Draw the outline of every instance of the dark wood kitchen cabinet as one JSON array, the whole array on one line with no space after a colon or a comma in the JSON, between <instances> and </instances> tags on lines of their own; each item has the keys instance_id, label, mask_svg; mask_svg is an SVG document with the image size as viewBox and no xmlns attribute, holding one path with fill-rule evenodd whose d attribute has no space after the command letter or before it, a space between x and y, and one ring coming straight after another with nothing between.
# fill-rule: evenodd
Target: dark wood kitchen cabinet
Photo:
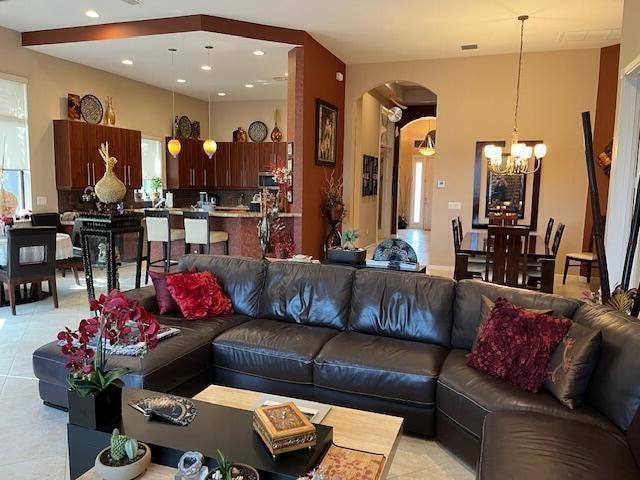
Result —
<instances>
[{"instance_id":1,"label":"dark wood kitchen cabinet","mask_svg":"<svg viewBox=\"0 0 640 480\"><path fill-rule=\"evenodd\" d=\"M125 184L129 188L138 188L142 185L141 132L133 130L69 120L54 120L53 124L54 134L54 148L56 171L56 186L60 190L82 189L89 185L94 185L105 174L105 165L99 153L100 144L108 141L110 156L115 157L118 162L114 169L115 173Z\"/></svg>"}]
</instances>

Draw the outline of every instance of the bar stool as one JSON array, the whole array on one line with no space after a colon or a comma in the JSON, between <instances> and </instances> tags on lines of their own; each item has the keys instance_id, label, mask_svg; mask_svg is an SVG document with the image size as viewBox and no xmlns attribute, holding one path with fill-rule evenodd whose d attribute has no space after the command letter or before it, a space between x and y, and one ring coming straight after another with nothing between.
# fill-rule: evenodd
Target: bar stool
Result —
<instances>
[{"instance_id":1,"label":"bar stool","mask_svg":"<svg viewBox=\"0 0 640 480\"><path fill-rule=\"evenodd\" d=\"M147 236L146 242L147 248L146 257L147 257L145 277L145 284L148 283L149 268L159 264L163 265L164 272L169 272L170 267L179 263L171 258L171 250L172 242L176 240L181 240L185 238L185 231L182 229L174 229L170 228L170 214L169 210L152 210L146 209L145 211L146 236ZM163 246L163 258L151 261L151 242L162 242Z\"/></svg>"},{"instance_id":2,"label":"bar stool","mask_svg":"<svg viewBox=\"0 0 640 480\"><path fill-rule=\"evenodd\" d=\"M199 249L200 253L205 253L209 254L211 251L211 244L219 243L223 243L223 250L225 255L228 255L228 233L224 231L211 231L211 218L208 212L204 211L183 212L185 232L185 253L190 253L191 244L196 244L200 246Z\"/></svg>"}]
</instances>

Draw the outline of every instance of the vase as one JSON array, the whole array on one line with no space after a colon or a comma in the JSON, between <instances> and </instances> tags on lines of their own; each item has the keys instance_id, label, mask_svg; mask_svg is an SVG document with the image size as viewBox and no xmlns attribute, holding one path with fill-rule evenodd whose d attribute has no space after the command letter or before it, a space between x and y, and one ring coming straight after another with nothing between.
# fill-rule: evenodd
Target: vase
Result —
<instances>
[{"instance_id":1,"label":"vase","mask_svg":"<svg viewBox=\"0 0 640 480\"><path fill-rule=\"evenodd\" d=\"M95 465L95 472L99 478L106 480L131 480L143 474L149 466L151 462L151 452L149 447L146 443L139 442L138 448L144 448L145 452L143 456L135 462L120 466L110 466L102 462L101 457L111 448L108 447L99 452L96 458Z\"/></svg>"},{"instance_id":2,"label":"vase","mask_svg":"<svg viewBox=\"0 0 640 480\"><path fill-rule=\"evenodd\" d=\"M113 164L109 163L106 166L106 171L103 177L95 184L95 191L99 200L104 203L111 204L120 202L126 196L126 185L117 177L113 171Z\"/></svg>"},{"instance_id":3,"label":"vase","mask_svg":"<svg viewBox=\"0 0 640 480\"><path fill-rule=\"evenodd\" d=\"M116 121L116 117L112 102L112 97L107 97L106 105L106 112L104 117L104 121L105 125L115 125Z\"/></svg>"},{"instance_id":4,"label":"vase","mask_svg":"<svg viewBox=\"0 0 640 480\"><path fill-rule=\"evenodd\" d=\"M324 212L325 216L330 223L335 224L339 223L344 217L344 204L340 203L327 203L324 208Z\"/></svg>"},{"instance_id":5,"label":"vase","mask_svg":"<svg viewBox=\"0 0 640 480\"><path fill-rule=\"evenodd\" d=\"M287 199L286 192L280 191L278 193L278 209L280 213L287 213L289 210L289 203Z\"/></svg>"},{"instance_id":6,"label":"vase","mask_svg":"<svg viewBox=\"0 0 640 480\"><path fill-rule=\"evenodd\" d=\"M68 390L68 403L69 423L72 424L95 430L110 431L119 424L121 417L121 399L122 389L115 386L110 386L106 390L102 391L82 397L75 391L71 389Z\"/></svg>"},{"instance_id":7,"label":"vase","mask_svg":"<svg viewBox=\"0 0 640 480\"><path fill-rule=\"evenodd\" d=\"M275 125L271 133L271 138L272 142L280 142L282 139L283 135L281 131L278 126L278 116L279 112L277 109L274 113L274 120Z\"/></svg>"}]
</instances>

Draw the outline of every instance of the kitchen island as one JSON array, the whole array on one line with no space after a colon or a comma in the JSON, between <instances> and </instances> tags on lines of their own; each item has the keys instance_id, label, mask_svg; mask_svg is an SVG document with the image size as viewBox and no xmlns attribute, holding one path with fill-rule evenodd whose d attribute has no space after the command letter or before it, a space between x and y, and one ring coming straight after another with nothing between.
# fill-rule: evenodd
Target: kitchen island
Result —
<instances>
[{"instance_id":1,"label":"kitchen island","mask_svg":"<svg viewBox=\"0 0 640 480\"><path fill-rule=\"evenodd\" d=\"M212 222L212 230L228 232L229 238L229 255L260 258L261 252L257 227L261 217L260 213L233 207L221 207L209 212ZM300 253L301 229L301 213L280 213L279 217L293 237L296 247L296 253ZM185 211L195 211L190 208L170 208L171 228L185 228L182 216ZM172 242L171 259L178 259L185 253L184 244L182 240ZM161 258L162 254L161 245L152 244L152 259ZM212 254L223 254L222 244L212 244ZM198 248L194 245L191 250L195 252ZM145 213L141 208L140 212Z\"/></svg>"}]
</instances>

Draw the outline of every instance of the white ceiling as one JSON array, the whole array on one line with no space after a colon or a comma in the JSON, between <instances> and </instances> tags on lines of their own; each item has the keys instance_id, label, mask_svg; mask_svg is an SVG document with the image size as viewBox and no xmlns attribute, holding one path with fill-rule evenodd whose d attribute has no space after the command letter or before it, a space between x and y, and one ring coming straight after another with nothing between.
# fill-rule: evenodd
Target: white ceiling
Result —
<instances>
[{"instance_id":1,"label":"white ceiling","mask_svg":"<svg viewBox=\"0 0 640 480\"><path fill-rule=\"evenodd\" d=\"M288 68L288 52L293 46L283 44L200 31L195 32L168 34L123 39L48 45L29 47L37 51L100 69L146 83L205 100L210 89L212 101L232 101L285 99L287 94L287 82L282 80ZM202 71L201 65L209 63L205 45L211 45L210 58L211 71ZM176 48L174 55L174 73L172 75L169 48ZM133 65L125 65L121 63L123 59L133 60ZM263 50L264 56L253 55L254 50ZM185 79L187 83L176 83L177 78ZM218 97L216 92L226 92L226 96ZM253 84L254 88L246 88L244 84ZM280 76L280 80L273 79Z\"/></svg>"},{"instance_id":2,"label":"white ceiling","mask_svg":"<svg viewBox=\"0 0 640 480\"><path fill-rule=\"evenodd\" d=\"M538 51L602 47L619 42L623 0L280 0L140 0L141 4L132 5L123 0L0 0L0 25L18 31L26 31L195 14L205 14L298 29L307 31L346 63L360 63L471 56L516 52L519 45L519 23L515 18L523 13L531 16L525 27L525 51ZM207 99L207 90L228 92L226 97L212 97L216 101L224 101L286 98L286 82L274 82L271 78L283 75L287 68L287 52L292 46L204 32L192 32L130 39L75 43L33 47L38 51L122 75L140 81L203 99ZM206 73L199 68L205 61L207 44L213 44L212 57L213 71ZM168 68L170 46L177 48L174 77ZM94 8L101 16L96 19L87 18L83 12ZM460 45L479 44L478 50L460 51ZM131 58L135 65L127 66L120 63L123 58ZM260 58L251 54L257 48L267 53ZM175 84L175 78L186 78L187 84ZM255 84L253 89L244 88L245 83Z\"/></svg>"}]
</instances>

